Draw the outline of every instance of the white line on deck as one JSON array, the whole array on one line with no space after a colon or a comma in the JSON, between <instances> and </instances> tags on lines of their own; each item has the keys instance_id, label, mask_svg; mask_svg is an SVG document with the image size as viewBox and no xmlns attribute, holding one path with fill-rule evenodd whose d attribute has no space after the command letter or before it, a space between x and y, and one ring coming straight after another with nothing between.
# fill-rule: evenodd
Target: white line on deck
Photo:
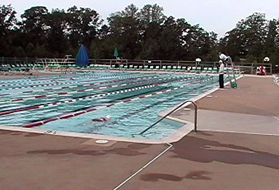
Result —
<instances>
[{"instance_id":1,"label":"white line on deck","mask_svg":"<svg viewBox=\"0 0 279 190\"><path fill-rule=\"evenodd\" d=\"M166 149L150 161L141 168L136 172L120 184L112 190L118 190L120 188L130 180L138 174L143 170L153 163L155 161L170 149L174 146L173 145L169 143L166 144L169 145Z\"/></svg>"}]
</instances>

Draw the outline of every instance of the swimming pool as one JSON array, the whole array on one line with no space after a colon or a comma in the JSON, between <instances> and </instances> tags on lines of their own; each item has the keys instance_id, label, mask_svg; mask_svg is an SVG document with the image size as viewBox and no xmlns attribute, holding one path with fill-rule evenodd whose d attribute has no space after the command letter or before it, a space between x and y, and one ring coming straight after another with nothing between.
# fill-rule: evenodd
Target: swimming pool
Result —
<instances>
[{"instance_id":1,"label":"swimming pool","mask_svg":"<svg viewBox=\"0 0 279 190\"><path fill-rule=\"evenodd\" d=\"M24 79L4 80L0 80L0 125L59 131L96 134L131 138L160 139L166 137L174 133L177 129L181 128L183 124L166 120L160 123L142 136L137 135L159 119L158 114L171 108L181 102L192 98L218 86L218 77L207 75L158 73L114 72L78 72L70 75ZM97 119L108 115L110 115L110 120L105 122L93 122L92 119Z\"/></svg>"}]
</instances>

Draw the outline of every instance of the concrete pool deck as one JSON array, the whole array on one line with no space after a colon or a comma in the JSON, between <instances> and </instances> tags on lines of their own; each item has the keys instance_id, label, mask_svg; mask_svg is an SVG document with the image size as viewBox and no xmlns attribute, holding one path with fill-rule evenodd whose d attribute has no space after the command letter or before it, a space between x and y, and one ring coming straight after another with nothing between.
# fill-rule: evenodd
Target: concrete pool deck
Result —
<instances>
[{"instance_id":1,"label":"concrete pool deck","mask_svg":"<svg viewBox=\"0 0 279 190\"><path fill-rule=\"evenodd\" d=\"M200 108L199 117L199 126L200 132L196 133L192 132L176 143L170 144L153 145L112 141L107 144L96 144L94 139L76 138L0 130L0 188L5 190L14 189L94 189L98 190L127 189L143 190L168 189L198 189L231 190L240 189L263 190L273 190L278 188L279 184L278 178L279 174L279 135L261 135L266 131L275 134L279 109L279 86L275 85L272 78L245 77L239 80L239 89L219 90L197 102ZM179 118L185 119L183 112L190 117L189 111L184 110L173 114ZM260 131L256 134L247 134L253 132L253 127ZM215 128L217 123L219 127L225 127L219 130Z\"/></svg>"},{"instance_id":2,"label":"concrete pool deck","mask_svg":"<svg viewBox=\"0 0 279 190\"><path fill-rule=\"evenodd\" d=\"M199 108L198 113L198 122L199 130L208 131L234 132L239 133L274 135L279 135L279 87L273 82L274 78L270 77L261 78L259 77L248 76L238 80L239 85L238 89L225 88L224 90L219 90L199 100L197 104ZM183 109L172 114L172 117L181 119L182 120L193 121L193 112Z\"/></svg>"}]
</instances>

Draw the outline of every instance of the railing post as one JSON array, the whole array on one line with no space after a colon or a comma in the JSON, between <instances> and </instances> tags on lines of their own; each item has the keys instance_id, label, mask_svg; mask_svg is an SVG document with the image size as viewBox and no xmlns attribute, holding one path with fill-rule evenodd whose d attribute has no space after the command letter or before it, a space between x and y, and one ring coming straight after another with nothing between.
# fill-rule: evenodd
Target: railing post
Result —
<instances>
[{"instance_id":1,"label":"railing post","mask_svg":"<svg viewBox=\"0 0 279 190\"><path fill-rule=\"evenodd\" d=\"M187 103L189 103L189 102L193 104L195 108L195 113L194 126L194 130L195 132L199 131L197 129L197 108L198 110L197 104L193 101L186 101L184 102L174 109L167 114L156 122L144 130L140 133L137 135L142 135L146 132L152 128L164 119L166 118L173 113L182 107Z\"/></svg>"}]
</instances>

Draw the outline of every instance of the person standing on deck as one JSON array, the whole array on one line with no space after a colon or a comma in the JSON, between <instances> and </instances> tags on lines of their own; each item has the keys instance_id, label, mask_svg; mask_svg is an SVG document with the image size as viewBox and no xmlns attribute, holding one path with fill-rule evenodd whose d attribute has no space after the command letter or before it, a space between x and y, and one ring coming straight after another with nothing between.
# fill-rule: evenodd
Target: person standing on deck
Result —
<instances>
[{"instance_id":1,"label":"person standing on deck","mask_svg":"<svg viewBox=\"0 0 279 190\"><path fill-rule=\"evenodd\" d=\"M219 64L220 62L219 71L219 84L220 88L224 88L224 63L227 59L228 57L226 55L222 54L221 53L219 57L220 59Z\"/></svg>"},{"instance_id":2,"label":"person standing on deck","mask_svg":"<svg viewBox=\"0 0 279 190\"><path fill-rule=\"evenodd\" d=\"M219 84L220 88L224 88L224 64L222 60L220 60L219 75Z\"/></svg>"}]
</instances>

